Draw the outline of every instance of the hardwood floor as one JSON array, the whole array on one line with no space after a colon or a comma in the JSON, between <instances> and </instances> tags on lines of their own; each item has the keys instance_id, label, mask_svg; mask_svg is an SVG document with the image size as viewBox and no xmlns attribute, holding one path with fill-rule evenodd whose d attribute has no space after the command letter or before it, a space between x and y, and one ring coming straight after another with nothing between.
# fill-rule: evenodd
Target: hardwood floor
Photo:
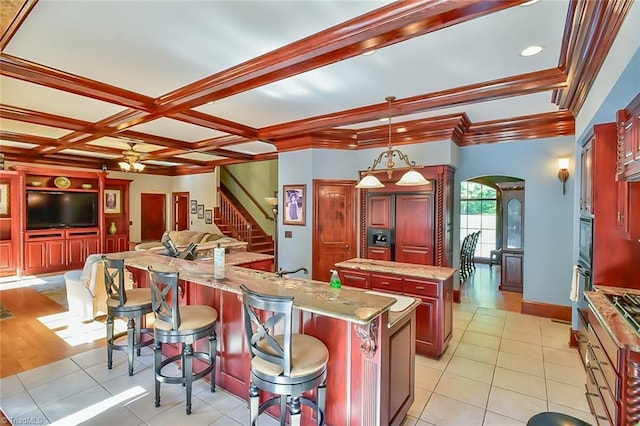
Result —
<instances>
[{"instance_id":1,"label":"hardwood floor","mask_svg":"<svg viewBox=\"0 0 640 426\"><path fill-rule=\"evenodd\" d=\"M60 360L75 354L84 352L93 348L104 346L104 339L99 339L89 343L74 343L64 337L74 332L64 321L66 308L60 305L49 298L28 287L22 287L0 291L0 304L10 310L13 316L0 321L0 378L15 374Z\"/></svg>"},{"instance_id":2,"label":"hardwood floor","mask_svg":"<svg viewBox=\"0 0 640 426\"><path fill-rule=\"evenodd\" d=\"M0 378L8 376L56 361L98 347L105 347L104 337L89 343L70 344L63 336L69 333L69 325L64 323L65 308L47 297L28 287L0 291L0 303L11 311L14 316L0 321ZM520 312L522 295L517 293L499 291L500 266L490 268L484 264L477 264L475 272L461 288L461 302L484 307L516 312ZM55 320L56 314L60 314L61 319ZM52 327L50 318L54 318ZM99 322L96 327L103 327ZM49 321L49 326L44 324Z\"/></svg>"},{"instance_id":3,"label":"hardwood floor","mask_svg":"<svg viewBox=\"0 0 640 426\"><path fill-rule=\"evenodd\" d=\"M522 294L520 293L499 290L500 276L500 265L495 265L491 268L486 264L476 263L476 270L471 276L460 288L461 303L469 303L484 307L521 313Z\"/></svg>"}]
</instances>

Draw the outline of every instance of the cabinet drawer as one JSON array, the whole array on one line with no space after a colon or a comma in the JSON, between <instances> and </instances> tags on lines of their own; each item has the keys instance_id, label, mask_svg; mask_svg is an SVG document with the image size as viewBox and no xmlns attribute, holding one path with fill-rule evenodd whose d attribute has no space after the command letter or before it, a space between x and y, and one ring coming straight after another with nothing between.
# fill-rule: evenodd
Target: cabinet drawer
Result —
<instances>
[{"instance_id":1,"label":"cabinet drawer","mask_svg":"<svg viewBox=\"0 0 640 426\"><path fill-rule=\"evenodd\" d=\"M417 279L407 278L405 276L404 283L404 292L407 293L416 295L421 296L438 297L439 293L439 283L431 281Z\"/></svg>"},{"instance_id":2,"label":"cabinet drawer","mask_svg":"<svg viewBox=\"0 0 640 426\"><path fill-rule=\"evenodd\" d=\"M594 372L596 379L599 379L598 375L601 375L605 382L608 388L615 398L618 398L619 394L619 380L616 372L612 365L610 360L603 349L600 341L594 332L593 328L589 325L588 330L588 338L589 342L587 345L590 365Z\"/></svg>"},{"instance_id":3,"label":"cabinet drawer","mask_svg":"<svg viewBox=\"0 0 640 426\"><path fill-rule=\"evenodd\" d=\"M616 417L617 410L616 395L618 394L617 389L617 379L611 377L612 370L606 361L603 361L597 358L591 346L587 348L586 362L587 368L587 379L599 392L605 407L612 418ZM613 379L613 384L609 383Z\"/></svg>"},{"instance_id":4,"label":"cabinet drawer","mask_svg":"<svg viewBox=\"0 0 640 426\"><path fill-rule=\"evenodd\" d=\"M617 345L609 334L604 328L592 310L593 309L590 305L589 318L589 332L588 336L590 341L594 335L597 336L597 340L600 344L593 342L594 350L595 355L600 359L600 352L604 353L611 363L612 366L616 373L619 374L619 351Z\"/></svg>"},{"instance_id":5,"label":"cabinet drawer","mask_svg":"<svg viewBox=\"0 0 640 426\"><path fill-rule=\"evenodd\" d=\"M369 273L358 272L350 270L340 270L339 274L343 285L365 289L369 289Z\"/></svg>"},{"instance_id":6,"label":"cabinet drawer","mask_svg":"<svg viewBox=\"0 0 640 426\"><path fill-rule=\"evenodd\" d=\"M384 290L402 293L403 289L403 279L400 277L389 275L375 274L371 274L371 288Z\"/></svg>"},{"instance_id":7,"label":"cabinet drawer","mask_svg":"<svg viewBox=\"0 0 640 426\"><path fill-rule=\"evenodd\" d=\"M586 392L585 394L588 404L593 415L596 419L598 425L613 425L611 418L594 377L588 369L587 374ZM615 410L612 414L614 418L616 415Z\"/></svg>"}]
</instances>

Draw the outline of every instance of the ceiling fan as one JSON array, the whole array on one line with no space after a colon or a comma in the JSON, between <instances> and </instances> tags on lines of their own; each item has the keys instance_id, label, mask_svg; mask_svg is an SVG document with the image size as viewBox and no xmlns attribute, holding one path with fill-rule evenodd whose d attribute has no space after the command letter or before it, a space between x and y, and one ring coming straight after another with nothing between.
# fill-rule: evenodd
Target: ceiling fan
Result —
<instances>
[{"instance_id":1,"label":"ceiling fan","mask_svg":"<svg viewBox=\"0 0 640 426\"><path fill-rule=\"evenodd\" d=\"M139 152L134 149L136 144L135 142L127 142L130 148L127 150L122 152L124 158L119 163L120 169L125 172L134 172L139 173L143 171L146 166L139 161L146 155L143 153Z\"/></svg>"}]
</instances>

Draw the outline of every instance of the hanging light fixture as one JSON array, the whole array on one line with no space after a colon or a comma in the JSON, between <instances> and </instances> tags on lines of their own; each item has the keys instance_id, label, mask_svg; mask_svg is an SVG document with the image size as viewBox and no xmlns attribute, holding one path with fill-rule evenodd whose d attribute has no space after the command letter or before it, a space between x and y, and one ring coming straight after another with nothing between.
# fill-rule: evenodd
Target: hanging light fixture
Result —
<instances>
[{"instance_id":1,"label":"hanging light fixture","mask_svg":"<svg viewBox=\"0 0 640 426\"><path fill-rule=\"evenodd\" d=\"M138 152L134 150L135 142L128 142L129 150L122 152L123 156L123 160L118 163L121 170L125 172L134 172L139 173L143 171L145 167L145 164L140 163L140 159L143 157L143 153Z\"/></svg>"},{"instance_id":2,"label":"hanging light fixture","mask_svg":"<svg viewBox=\"0 0 640 426\"><path fill-rule=\"evenodd\" d=\"M392 102L396 99L393 95L385 98L389 106L388 129L388 141L387 150L382 152L374 161L372 166L367 169L367 173L356 186L356 188L364 189L381 188L385 186L374 174L377 166L381 164L384 158L386 158L386 172L390 180L394 171L395 164L393 160L395 155L406 164L409 169L396 184L400 186L416 186L429 184L429 181L413 168L419 167L414 162L409 160L408 156L397 149L393 149L392 142L391 111Z\"/></svg>"}]
</instances>

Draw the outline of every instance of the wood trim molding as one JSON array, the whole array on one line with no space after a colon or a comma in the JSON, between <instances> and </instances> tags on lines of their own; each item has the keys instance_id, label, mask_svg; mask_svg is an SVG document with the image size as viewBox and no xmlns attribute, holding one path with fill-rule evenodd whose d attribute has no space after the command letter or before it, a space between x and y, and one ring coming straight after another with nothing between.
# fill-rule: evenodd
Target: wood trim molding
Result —
<instances>
[{"instance_id":1,"label":"wood trim molding","mask_svg":"<svg viewBox=\"0 0 640 426\"><path fill-rule=\"evenodd\" d=\"M571 307L569 306L556 305L539 302L535 302L523 300L521 307L521 313L530 315L570 322L572 317Z\"/></svg>"},{"instance_id":2,"label":"wood trim molding","mask_svg":"<svg viewBox=\"0 0 640 426\"><path fill-rule=\"evenodd\" d=\"M613 43L625 18L632 6L634 0L612 0L606 1L574 0L569 3L569 11L566 24L560 61L560 67L566 75L567 83L566 87L555 90L552 97L552 101L564 109L570 110L574 115L578 115Z\"/></svg>"}]
</instances>

